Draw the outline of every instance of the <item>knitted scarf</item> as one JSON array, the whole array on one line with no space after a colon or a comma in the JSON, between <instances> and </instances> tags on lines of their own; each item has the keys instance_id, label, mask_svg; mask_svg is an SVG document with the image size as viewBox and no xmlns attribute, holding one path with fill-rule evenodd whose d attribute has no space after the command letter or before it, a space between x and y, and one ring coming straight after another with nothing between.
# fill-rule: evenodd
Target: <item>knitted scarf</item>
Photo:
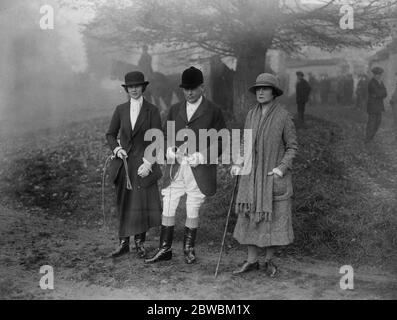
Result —
<instances>
[{"instance_id":1,"label":"knitted scarf","mask_svg":"<svg viewBox=\"0 0 397 320\"><path fill-rule=\"evenodd\" d=\"M236 213L245 215L257 223L263 220L268 221L272 221L273 203L273 175L266 175L273 170L277 165L277 152L280 142L280 134L276 132L272 126L273 121L277 119L281 108L278 102L274 100L270 104L265 114L263 115L262 108L258 103L247 115L245 125L245 129L252 129L252 139L248 139L243 143L252 143L252 152L247 152L244 156L244 165L242 169L236 201Z\"/></svg>"}]
</instances>

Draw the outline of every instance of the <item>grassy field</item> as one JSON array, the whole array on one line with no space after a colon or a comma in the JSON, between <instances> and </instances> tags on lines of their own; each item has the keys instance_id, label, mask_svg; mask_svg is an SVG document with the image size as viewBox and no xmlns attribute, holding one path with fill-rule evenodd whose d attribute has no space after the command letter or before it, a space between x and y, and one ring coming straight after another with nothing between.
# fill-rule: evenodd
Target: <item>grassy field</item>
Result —
<instances>
[{"instance_id":1,"label":"grassy field","mask_svg":"<svg viewBox=\"0 0 397 320\"><path fill-rule=\"evenodd\" d=\"M387 198L373 193L371 175L377 179L382 179L379 169L385 177L397 173L385 154L366 150L351 133L354 128L345 128L329 115L328 120L308 115L308 128L298 128L299 152L294 165L294 219L295 243L280 250L278 254L329 260L344 263L380 265L391 269L396 262L397 224L397 201L395 195ZM103 227L103 218L101 210L101 181L105 159L110 154L103 138L110 118L102 117L80 122L71 123L2 141L1 178L0 190L3 204L26 210L32 213L60 219L71 228L83 225L95 230ZM233 185L228 166L220 166L218 174L218 194L208 199L202 210L198 242L220 243ZM107 181L105 192L106 206L106 219L115 231L114 189ZM236 248L238 244L230 237L236 218L233 214L229 228L226 249ZM184 215L180 212L177 218L176 238L181 240ZM395 187L391 181L385 188L393 195ZM356 119L352 122L362 126L363 118ZM358 179L363 176L370 180ZM349 119L345 114L342 118Z\"/></svg>"}]
</instances>

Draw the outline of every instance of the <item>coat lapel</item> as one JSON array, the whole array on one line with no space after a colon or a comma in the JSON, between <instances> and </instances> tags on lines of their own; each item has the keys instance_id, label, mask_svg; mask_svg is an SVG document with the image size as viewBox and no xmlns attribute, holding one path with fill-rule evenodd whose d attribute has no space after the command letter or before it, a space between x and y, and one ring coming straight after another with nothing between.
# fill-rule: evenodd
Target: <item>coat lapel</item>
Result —
<instances>
[{"instance_id":1,"label":"coat lapel","mask_svg":"<svg viewBox=\"0 0 397 320\"><path fill-rule=\"evenodd\" d=\"M201 104L199 106L194 113L189 121L187 121L186 108L186 106L184 106L184 112L186 116L186 122L189 123L190 123L194 121L200 117L204 114L208 105L207 101L204 96L203 96Z\"/></svg>"},{"instance_id":2,"label":"coat lapel","mask_svg":"<svg viewBox=\"0 0 397 320\"><path fill-rule=\"evenodd\" d=\"M178 114L181 119L187 124L188 122L187 118L186 105L186 101L183 101L180 105L179 112Z\"/></svg>"},{"instance_id":3,"label":"coat lapel","mask_svg":"<svg viewBox=\"0 0 397 320\"><path fill-rule=\"evenodd\" d=\"M130 103L129 101L125 104L124 111L122 117L126 119L127 123L127 128L131 129L128 131L130 132L132 131L132 127L130 115ZM129 135L129 136L131 140L131 135Z\"/></svg>"}]
</instances>

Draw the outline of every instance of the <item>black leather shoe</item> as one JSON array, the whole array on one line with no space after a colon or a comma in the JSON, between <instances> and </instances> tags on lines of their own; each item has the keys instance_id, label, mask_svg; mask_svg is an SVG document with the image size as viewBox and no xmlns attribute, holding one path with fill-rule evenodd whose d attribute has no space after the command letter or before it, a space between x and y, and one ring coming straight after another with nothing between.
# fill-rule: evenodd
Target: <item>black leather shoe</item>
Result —
<instances>
[{"instance_id":1,"label":"black leather shoe","mask_svg":"<svg viewBox=\"0 0 397 320\"><path fill-rule=\"evenodd\" d=\"M266 274L270 277L272 278L277 276L279 272L279 270L277 266L271 261L273 260L269 260L265 262L265 266Z\"/></svg>"},{"instance_id":2,"label":"black leather shoe","mask_svg":"<svg viewBox=\"0 0 397 320\"><path fill-rule=\"evenodd\" d=\"M231 274L236 275L247 272L260 269L259 268L259 262L257 261L252 263L246 262L242 265L242 267L232 272L234 273Z\"/></svg>"},{"instance_id":3,"label":"black leather shoe","mask_svg":"<svg viewBox=\"0 0 397 320\"><path fill-rule=\"evenodd\" d=\"M130 252L129 245L129 237L125 237L127 238L120 238L119 246L111 255L112 258L116 258L129 253Z\"/></svg>"},{"instance_id":4,"label":"black leather shoe","mask_svg":"<svg viewBox=\"0 0 397 320\"><path fill-rule=\"evenodd\" d=\"M151 263L155 263L159 261L166 261L171 259L172 257L172 244L173 238L174 226L163 226L162 224L161 229L160 240L160 244L159 248L153 257L144 260L144 262L149 264Z\"/></svg>"},{"instance_id":5,"label":"black leather shoe","mask_svg":"<svg viewBox=\"0 0 397 320\"><path fill-rule=\"evenodd\" d=\"M151 258L147 259L146 258L144 262L148 264L157 263L155 262L163 261L167 261L172 259L172 249L170 248L158 248L154 256Z\"/></svg>"},{"instance_id":6,"label":"black leather shoe","mask_svg":"<svg viewBox=\"0 0 397 320\"><path fill-rule=\"evenodd\" d=\"M134 236L134 240L137 253L138 257L142 259L145 258L147 253L145 248L144 245L146 238L146 234L145 232Z\"/></svg>"},{"instance_id":7,"label":"black leather shoe","mask_svg":"<svg viewBox=\"0 0 397 320\"><path fill-rule=\"evenodd\" d=\"M197 228L191 228L185 227L184 236L183 248L185 261L187 264L191 264L196 262L195 250L194 249L196 236L197 232Z\"/></svg>"}]
</instances>

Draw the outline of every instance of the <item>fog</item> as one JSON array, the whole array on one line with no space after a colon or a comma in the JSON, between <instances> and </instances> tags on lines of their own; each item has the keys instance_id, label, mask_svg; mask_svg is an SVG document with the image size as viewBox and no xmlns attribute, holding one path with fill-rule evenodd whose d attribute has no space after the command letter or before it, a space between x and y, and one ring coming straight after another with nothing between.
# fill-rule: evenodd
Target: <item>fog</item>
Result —
<instances>
[{"instance_id":1,"label":"fog","mask_svg":"<svg viewBox=\"0 0 397 320\"><path fill-rule=\"evenodd\" d=\"M112 108L119 97L120 91L115 83L109 88L104 88L100 79L96 79L87 75L87 56L79 23L87 21L91 18L90 12L73 10L58 7L56 1L2 1L0 9L0 64L2 72L0 77L0 132L2 136L34 130L41 128L54 127L66 121L74 121L111 112L108 108ZM55 10L54 29L41 30L39 22L43 15L40 11L42 4L51 4Z\"/></svg>"},{"instance_id":2,"label":"fog","mask_svg":"<svg viewBox=\"0 0 397 320\"><path fill-rule=\"evenodd\" d=\"M92 54L90 67L88 62L87 51L82 32L83 28L82 24L90 21L94 16L94 11L79 2L75 9L68 6L60 6L61 0L7 1L0 2L0 65L1 69L0 82L0 136L11 137L17 134L35 131L42 128L57 128L60 124L102 116L110 116L115 106L125 100L125 93L120 86L121 79L111 79L111 61L114 59L136 64L141 54L140 48L126 53L121 51L106 55L100 49ZM168 74L176 72L176 64L181 63L182 58L176 59L163 54L155 56L159 48L152 48L150 52L153 56L154 69ZM46 14L39 11L43 5L51 5L54 9L54 29L41 29L40 20ZM91 49L95 51L99 44L94 44ZM196 66L200 66L200 62L196 62ZM178 70L184 67L179 65ZM187 66L189 61L184 61Z\"/></svg>"},{"instance_id":3,"label":"fog","mask_svg":"<svg viewBox=\"0 0 397 320\"><path fill-rule=\"evenodd\" d=\"M98 116L110 116L114 107L126 97L120 86L121 80L111 80L111 60L115 59L136 65L141 53L139 48L125 52L121 48L107 56L101 42L90 44L91 55L89 59L82 32L82 23L90 22L95 13L89 6L82 6L87 1L79 1L76 8L60 7L61 0L48 0L20 1L3 0L0 5L0 94L0 135L11 136L16 133L31 131L41 128L54 127L61 123L82 120ZM202 69L206 78L210 73L208 60L209 54L204 52L197 53L187 52L181 55L165 54L160 46L152 45L149 51L153 58L152 62L153 70L168 75L172 74L174 78L169 87L178 90L177 81L182 70L192 64ZM341 51L329 53L314 47L303 48L302 58L311 59L321 59L344 58L350 72L357 74L368 71L368 60L377 50L347 48ZM295 69L291 65L292 57L270 49L267 55L267 60L273 70L283 77L290 77L283 82L287 95L291 95L295 84ZM54 29L42 30L39 23L44 14L39 11L41 7L48 4L53 6L55 14ZM307 68L308 72L314 72L319 79L320 73L339 74L342 66L329 67L314 66L313 69ZM222 61L231 69L235 70L236 61L229 57ZM385 80L390 92L394 84L394 74ZM211 95L213 88L207 88L207 93ZM123 68L123 72L131 71ZM157 93L162 91L156 87Z\"/></svg>"}]
</instances>

